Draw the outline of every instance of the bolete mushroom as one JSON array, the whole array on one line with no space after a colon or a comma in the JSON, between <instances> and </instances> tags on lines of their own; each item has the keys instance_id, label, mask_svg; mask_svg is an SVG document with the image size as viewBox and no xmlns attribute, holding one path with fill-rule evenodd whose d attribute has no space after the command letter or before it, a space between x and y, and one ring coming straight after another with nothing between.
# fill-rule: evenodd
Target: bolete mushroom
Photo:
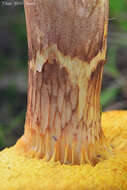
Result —
<instances>
[{"instance_id":1,"label":"bolete mushroom","mask_svg":"<svg viewBox=\"0 0 127 190\"><path fill-rule=\"evenodd\" d=\"M29 74L28 87L28 102L24 134L13 147L7 148L0 153L0 189L3 190L127 190L127 111L111 111L102 115L102 129L101 126L100 101L100 93L103 68L105 61L107 35L108 21L108 0L30 0L32 1L24 0L25 8L29 55L28 70Z\"/></svg>"}]
</instances>

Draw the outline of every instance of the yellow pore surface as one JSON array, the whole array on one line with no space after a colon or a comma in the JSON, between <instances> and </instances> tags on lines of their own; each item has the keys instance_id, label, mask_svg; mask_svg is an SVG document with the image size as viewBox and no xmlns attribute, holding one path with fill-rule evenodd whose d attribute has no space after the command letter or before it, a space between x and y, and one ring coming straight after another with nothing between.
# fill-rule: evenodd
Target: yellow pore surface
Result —
<instances>
[{"instance_id":1,"label":"yellow pore surface","mask_svg":"<svg viewBox=\"0 0 127 190\"><path fill-rule=\"evenodd\" d=\"M19 154L15 148L15 146L8 149L4 149L0 154L0 190L127 190L127 137L127 111L110 111L112 112L103 113L102 118L102 124L105 135L108 140L115 149L115 153L107 160L101 161L95 166L87 165L61 165L59 162L55 163L51 161L46 163L44 160L34 159L27 158Z\"/></svg>"}]
</instances>

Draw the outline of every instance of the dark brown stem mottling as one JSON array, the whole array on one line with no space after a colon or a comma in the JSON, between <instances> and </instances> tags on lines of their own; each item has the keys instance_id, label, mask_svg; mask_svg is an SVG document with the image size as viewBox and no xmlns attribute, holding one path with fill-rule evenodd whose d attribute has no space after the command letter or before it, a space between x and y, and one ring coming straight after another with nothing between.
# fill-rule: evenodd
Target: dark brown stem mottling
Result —
<instances>
[{"instance_id":1,"label":"dark brown stem mottling","mask_svg":"<svg viewBox=\"0 0 127 190\"><path fill-rule=\"evenodd\" d=\"M108 0L48 0L30 0L34 3L29 5L29 0L24 1L25 6L26 20L28 36L29 54L30 60L36 57L37 50L42 51L47 48L53 44L56 44L58 49L65 55L73 57L77 57L82 60L86 61L90 61L94 57L95 57L100 50L101 52L103 48L104 34L104 26L107 22L108 18Z\"/></svg>"},{"instance_id":2,"label":"dark brown stem mottling","mask_svg":"<svg viewBox=\"0 0 127 190\"><path fill-rule=\"evenodd\" d=\"M32 1L30 5L27 0L24 1L25 6L26 20L28 37L29 55L29 77L28 100L27 112L25 126L25 132L22 138L18 141L16 146L26 154L33 157L45 158L47 161L51 160L74 164L89 163L94 164L96 163L101 150L106 151L106 145L104 141L104 136L101 128L100 107L100 93L103 68L105 60L108 18L108 0L68 0L40 0Z\"/></svg>"}]
</instances>

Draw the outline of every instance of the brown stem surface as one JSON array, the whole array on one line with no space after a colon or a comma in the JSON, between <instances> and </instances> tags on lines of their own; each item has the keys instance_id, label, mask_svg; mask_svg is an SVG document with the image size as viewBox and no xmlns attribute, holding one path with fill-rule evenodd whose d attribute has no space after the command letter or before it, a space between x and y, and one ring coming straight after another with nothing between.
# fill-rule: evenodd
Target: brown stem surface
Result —
<instances>
[{"instance_id":1,"label":"brown stem surface","mask_svg":"<svg viewBox=\"0 0 127 190\"><path fill-rule=\"evenodd\" d=\"M74 164L87 163L96 163L99 155L100 158L100 150L105 149L104 136L101 128L100 105L100 93L103 67L105 60L107 34L108 16L108 0L102 0L40 0L32 1L24 0L28 38L29 56L29 79L27 112L25 126L25 132L21 139L18 142L16 146L28 155L34 156L48 160L60 161L62 163L70 163Z\"/></svg>"}]
</instances>

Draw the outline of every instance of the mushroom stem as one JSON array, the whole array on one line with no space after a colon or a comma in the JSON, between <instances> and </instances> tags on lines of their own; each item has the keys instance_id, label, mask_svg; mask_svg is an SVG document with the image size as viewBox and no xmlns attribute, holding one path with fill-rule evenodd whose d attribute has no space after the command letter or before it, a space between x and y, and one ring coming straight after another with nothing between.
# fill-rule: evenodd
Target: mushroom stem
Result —
<instances>
[{"instance_id":1,"label":"mushroom stem","mask_svg":"<svg viewBox=\"0 0 127 190\"><path fill-rule=\"evenodd\" d=\"M45 158L47 160L59 161L62 163L78 164L87 163L95 164L100 150L105 149L106 146L103 133L101 127L100 104L100 93L103 69L105 61L107 35L108 17L108 0L68 0L35 0L37 1L31 0L31 4L26 0L24 1L25 7L26 21L28 38L29 60L28 64L29 70L28 93L28 101L24 135L19 140L16 145L18 149L33 157Z\"/></svg>"}]
</instances>

